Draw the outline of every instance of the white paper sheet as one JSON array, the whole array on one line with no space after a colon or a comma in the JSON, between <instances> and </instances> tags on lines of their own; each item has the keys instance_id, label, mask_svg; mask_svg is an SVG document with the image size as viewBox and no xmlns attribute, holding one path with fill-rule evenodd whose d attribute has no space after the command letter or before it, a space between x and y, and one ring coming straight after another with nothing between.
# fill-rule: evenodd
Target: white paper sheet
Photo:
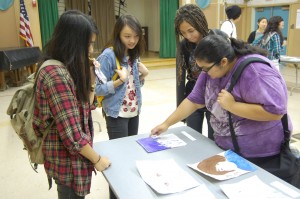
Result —
<instances>
[{"instance_id":1,"label":"white paper sheet","mask_svg":"<svg viewBox=\"0 0 300 199\"><path fill-rule=\"evenodd\" d=\"M207 185L201 184L200 186L190 189L180 193L175 194L171 194L166 197L163 198L165 199L203 199L217 199L213 194L206 186Z\"/></svg>"},{"instance_id":2,"label":"white paper sheet","mask_svg":"<svg viewBox=\"0 0 300 199\"><path fill-rule=\"evenodd\" d=\"M155 190L159 193L164 194L175 193L183 191L201 185L186 172L179 167L173 159L169 159L167 160L146 160L136 161L137 168L143 180Z\"/></svg>"},{"instance_id":3,"label":"white paper sheet","mask_svg":"<svg viewBox=\"0 0 300 199\"><path fill-rule=\"evenodd\" d=\"M220 185L221 188L223 192L227 195L229 199L292 199L292 198L266 184L262 181L256 176L251 176L253 177L248 178L237 183Z\"/></svg>"}]
</instances>

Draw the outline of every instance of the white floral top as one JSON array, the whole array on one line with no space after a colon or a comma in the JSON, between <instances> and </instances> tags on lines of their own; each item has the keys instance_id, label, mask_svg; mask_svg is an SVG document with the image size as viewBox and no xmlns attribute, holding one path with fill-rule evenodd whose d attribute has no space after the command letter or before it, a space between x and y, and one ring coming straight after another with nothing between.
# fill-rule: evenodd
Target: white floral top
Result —
<instances>
[{"instance_id":1,"label":"white floral top","mask_svg":"<svg viewBox=\"0 0 300 199\"><path fill-rule=\"evenodd\" d=\"M129 59L128 62L128 66L129 64L128 71L128 80L123 84L127 84L125 95L122 105L120 108L119 117L128 118L134 117L137 116L138 112L138 101L136 95L136 90L135 86L134 81L132 66L132 63Z\"/></svg>"}]
</instances>

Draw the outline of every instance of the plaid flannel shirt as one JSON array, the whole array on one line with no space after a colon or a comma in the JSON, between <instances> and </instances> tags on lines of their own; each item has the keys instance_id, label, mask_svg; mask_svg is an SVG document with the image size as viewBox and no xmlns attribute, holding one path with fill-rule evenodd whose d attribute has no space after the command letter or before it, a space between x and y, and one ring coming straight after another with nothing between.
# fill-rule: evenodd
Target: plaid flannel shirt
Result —
<instances>
[{"instance_id":1,"label":"plaid flannel shirt","mask_svg":"<svg viewBox=\"0 0 300 199\"><path fill-rule=\"evenodd\" d=\"M269 42L267 43L268 57L270 60L279 59L280 57L280 53L283 48L281 44L280 43L280 37L278 33L276 33L272 35Z\"/></svg>"},{"instance_id":2,"label":"plaid flannel shirt","mask_svg":"<svg viewBox=\"0 0 300 199\"><path fill-rule=\"evenodd\" d=\"M33 127L38 135L42 133L51 122L53 117L55 122L49 133L46 137L43 144L43 153L45 157L45 161L44 165L48 178L53 178L63 184L73 189L78 196L86 196L90 191L92 172L94 169L93 165L90 161L79 154L80 149L87 144L93 145L93 129L91 113L91 109L95 109L96 102L92 105L89 103L81 103L77 98L75 85L67 69L63 66L47 66L41 70L38 78L36 90L36 103L34 113L34 118Z\"/></svg>"}]
</instances>

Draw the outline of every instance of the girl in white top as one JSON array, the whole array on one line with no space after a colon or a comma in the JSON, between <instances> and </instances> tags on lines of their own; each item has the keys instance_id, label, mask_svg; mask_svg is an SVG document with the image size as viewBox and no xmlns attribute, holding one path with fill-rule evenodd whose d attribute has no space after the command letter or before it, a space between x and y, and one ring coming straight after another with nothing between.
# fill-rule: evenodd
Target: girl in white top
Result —
<instances>
[{"instance_id":1,"label":"girl in white top","mask_svg":"<svg viewBox=\"0 0 300 199\"><path fill-rule=\"evenodd\" d=\"M241 16L241 8L239 7L240 6L234 5L226 8L225 10L228 20L227 20L222 24L220 29L228 35L228 36L236 39L237 37L237 33L235 23L236 23L240 20Z\"/></svg>"}]
</instances>

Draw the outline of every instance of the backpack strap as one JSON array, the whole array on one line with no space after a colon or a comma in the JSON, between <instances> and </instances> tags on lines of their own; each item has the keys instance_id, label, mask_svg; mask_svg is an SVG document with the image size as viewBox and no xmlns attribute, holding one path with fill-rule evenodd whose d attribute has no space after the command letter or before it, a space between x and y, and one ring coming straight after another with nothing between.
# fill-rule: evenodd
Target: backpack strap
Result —
<instances>
[{"instance_id":1,"label":"backpack strap","mask_svg":"<svg viewBox=\"0 0 300 199\"><path fill-rule=\"evenodd\" d=\"M116 61L116 65L118 70L120 70L121 69L120 62L116 56L115 55ZM112 78L113 82L114 81L117 79L118 75L118 73L115 73ZM113 50L113 47L112 46L108 47Z\"/></svg>"},{"instance_id":2,"label":"backpack strap","mask_svg":"<svg viewBox=\"0 0 300 199\"><path fill-rule=\"evenodd\" d=\"M230 37L232 37L234 29L232 22L229 20L227 20L231 23L232 29L232 33L231 31Z\"/></svg>"},{"instance_id":3,"label":"backpack strap","mask_svg":"<svg viewBox=\"0 0 300 199\"><path fill-rule=\"evenodd\" d=\"M227 90L229 92L231 92L239 79L244 69L251 63L255 62L262 63L266 64L271 67L270 63L260 58L254 57L250 57L241 62L240 64L232 76L230 85ZM235 152L239 154L240 152L240 148L238 144L235 132L233 126L232 117L230 112L228 111L227 110L229 117L229 122L230 132L234 148Z\"/></svg>"},{"instance_id":4,"label":"backpack strap","mask_svg":"<svg viewBox=\"0 0 300 199\"><path fill-rule=\"evenodd\" d=\"M35 91L36 87L37 79L38 79L41 69L45 68L46 66L53 65L57 65L61 66L65 65L61 62L57 60L51 59L44 61L42 65L39 68L37 72L32 74L27 78L28 80L33 82L34 80L34 87L33 87Z\"/></svg>"},{"instance_id":5,"label":"backpack strap","mask_svg":"<svg viewBox=\"0 0 300 199\"><path fill-rule=\"evenodd\" d=\"M227 90L229 92L231 92L233 88L236 84L240 77L240 76L245 68L251 63L255 63L253 62L259 63L263 63L271 67L269 62L266 61L260 58L256 57L250 57L246 59L240 63L240 64L234 73L231 79L231 81L230 85Z\"/></svg>"},{"instance_id":6,"label":"backpack strap","mask_svg":"<svg viewBox=\"0 0 300 199\"><path fill-rule=\"evenodd\" d=\"M120 70L121 68L120 63L117 57L116 56L116 61L117 69ZM113 82L114 81L117 79L118 75L118 73L115 73L112 78Z\"/></svg>"}]
</instances>

